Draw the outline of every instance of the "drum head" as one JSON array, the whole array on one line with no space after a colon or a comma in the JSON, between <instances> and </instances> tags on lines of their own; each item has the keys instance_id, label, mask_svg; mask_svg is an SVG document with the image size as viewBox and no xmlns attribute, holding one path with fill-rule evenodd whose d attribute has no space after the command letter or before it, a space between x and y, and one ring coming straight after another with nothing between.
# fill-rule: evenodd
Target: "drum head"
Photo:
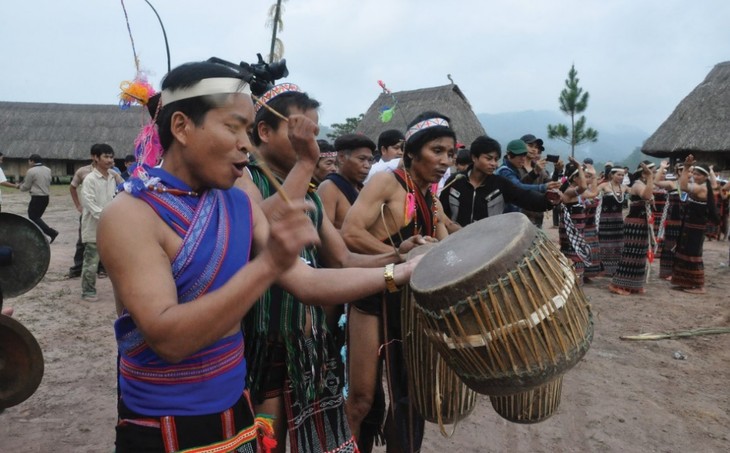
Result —
<instances>
[{"instance_id":1,"label":"drum head","mask_svg":"<svg viewBox=\"0 0 730 453\"><path fill-rule=\"evenodd\" d=\"M44 362L42 352L38 343L31 333L19 322L7 316L0 315L0 408L12 407L23 402L33 394L40 384L44 371Z\"/></svg>"},{"instance_id":2,"label":"drum head","mask_svg":"<svg viewBox=\"0 0 730 453\"><path fill-rule=\"evenodd\" d=\"M0 245L6 253L9 247L11 255L8 263L3 262L0 266L0 289L5 298L18 296L28 291L34 287L41 281L48 269L50 261L50 246L45 236L38 226L27 218L8 213L0 213Z\"/></svg>"},{"instance_id":3,"label":"drum head","mask_svg":"<svg viewBox=\"0 0 730 453\"><path fill-rule=\"evenodd\" d=\"M466 298L485 288L485 284L493 282L517 266L540 232L523 213L508 213L484 219L469 225L446 238L430 250L421 260L413 271L410 284L419 305L435 310L450 307L455 302ZM428 294L428 298L420 298L418 294Z\"/></svg>"}]
</instances>

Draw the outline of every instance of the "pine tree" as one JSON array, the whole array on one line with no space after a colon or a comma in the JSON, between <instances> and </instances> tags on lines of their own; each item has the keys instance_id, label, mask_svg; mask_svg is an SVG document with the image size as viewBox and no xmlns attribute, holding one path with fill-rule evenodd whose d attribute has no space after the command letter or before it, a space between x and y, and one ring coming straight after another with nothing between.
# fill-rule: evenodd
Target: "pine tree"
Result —
<instances>
[{"instance_id":1,"label":"pine tree","mask_svg":"<svg viewBox=\"0 0 730 453\"><path fill-rule=\"evenodd\" d=\"M575 156L575 147L584 143L591 142L596 142L598 139L598 132L590 127L586 128L586 118L582 115L576 120L576 116L583 113L587 108L589 96L588 92L583 93L583 89L578 84L579 80L574 65L572 65L565 83L565 87L561 92L559 99L560 107L561 111L570 117L571 121L570 127L564 124L548 125L547 131L549 139L557 139L562 141L571 145L571 156Z\"/></svg>"}]
</instances>

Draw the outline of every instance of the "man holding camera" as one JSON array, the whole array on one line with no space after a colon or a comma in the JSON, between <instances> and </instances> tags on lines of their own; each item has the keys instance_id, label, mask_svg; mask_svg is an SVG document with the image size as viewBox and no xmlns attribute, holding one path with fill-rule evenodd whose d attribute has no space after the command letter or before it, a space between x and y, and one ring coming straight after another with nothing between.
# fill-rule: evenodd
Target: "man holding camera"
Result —
<instances>
[{"instance_id":1,"label":"man holding camera","mask_svg":"<svg viewBox=\"0 0 730 453\"><path fill-rule=\"evenodd\" d=\"M522 180L528 175L525 166L527 159L528 148L526 143L520 139L510 141L507 146L507 154L503 162L503 165L498 168L495 173L506 178L515 185L523 189L532 190L542 193L559 188L560 182L553 181L538 183L527 183ZM520 212L520 208L513 204L507 204L503 212Z\"/></svg>"},{"instance_id":2,"label":"man holding camera","mask_svg":"<svg viewBox=\"0 0 730 453\"><path fill-rule=\"evenodd\" d=\"M527 144L527 156L524 167L525 173L520 182L527 184L542 184L551 181L550 175L546 172L545 167L547 160L542 158L542 152L544 151L543 140L538 138L531 134L521 136L521 140ZM544 216L544 212L538 212L522 209L521 211L526 215L535 226L542 228Z\"/></svg>"}]
</instances>

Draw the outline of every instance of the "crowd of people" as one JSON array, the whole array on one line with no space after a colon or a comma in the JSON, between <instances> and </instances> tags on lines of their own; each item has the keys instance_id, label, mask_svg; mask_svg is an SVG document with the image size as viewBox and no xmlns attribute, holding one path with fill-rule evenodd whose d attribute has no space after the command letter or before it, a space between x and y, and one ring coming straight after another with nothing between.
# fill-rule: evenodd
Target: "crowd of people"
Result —
<instances>
[{"instance_id":1,"label":"crowd of people","mask_svg":"<svg viewBox=\"0 0 730 453\"><path fill-rule=\"evenodd\" d=\"M69 191L80 214L77 252L68 277L81 277L82 298L96 301L96 277L108 275L113 286L118 317L114 329L118 345L118 415L116 451L269 451L328 452L371 451L378 440L385 440L388 451L420 451L425 422L410 405L401 329L400 292L420 258L405 259L412 248L441 240L473 222L508 212L522 212L540 229L546 212L553 210L553 225L559 228L560 250L572 261L578 285L598 277L611 277L610 291L622 295L643 292L648 265L658 253L661 277L687 292L704 293L702 246L707 233L727 236L714 200L726 200L730 182L720 187L712 170L688 157L670 179L665 161L657 168L646 160L632 173L609 164L599 174L590 161L543 159L544 141L529 133L502 146L486 134L460 149L451 119L436 111L421 112L404 130L386 130L374 140L359 134L346 134L333 141L317 140L319 103L293 82L271 86L253 101L250 87L233 67L200 61L175 68L164 78L160 95L150 109L159 143L137 159L127 155L123 174L114 170L114 151L104 143L91 147L91 164L76 171ZM53 241L58 234L39 219L48 202L50 173L36 154L21 190L31 190L32 218Z\"/></svg>"}]
</instances>

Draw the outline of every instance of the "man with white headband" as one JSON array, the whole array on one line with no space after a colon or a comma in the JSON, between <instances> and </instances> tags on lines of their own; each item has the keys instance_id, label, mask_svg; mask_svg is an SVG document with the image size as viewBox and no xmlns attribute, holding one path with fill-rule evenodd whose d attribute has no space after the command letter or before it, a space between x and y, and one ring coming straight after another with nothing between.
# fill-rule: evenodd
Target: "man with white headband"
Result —
<instances>
[{"instance_id":1,"label":"man with white headband","mask_svg":"<svg viewBox=\"0 0 730 453\"><path fill-rule=\"evenodd\" d=\"M341 313L340 306L309 307L296 293L274 284L245 318L245 334L249 345L246 357L253 370L249 376L249 387L257 412L271 413L276 417L275 430L280 436L279 441L283 446L283 434L288 431L290 452L329 451L349 451L355 444L345 415L344 366L335 339L341 332L338 321ZM319 103L290 82L275 86L261 96L257 104L253 139L261 156L290 198L304 198L316 207L308 213L323 245L306 247L301 252L301 261L314 268L373 267L366 272L380 272L381 280L385 282L384 266L398 259L392 250L374 256L351 253L325 212L322 201L309 184L320 153L315 138L317 128ZM278 190L264 174L261 162L251 162L249 170L238 183L261 207L266 214L275 211L283 201ZM298 121L312 128L304 132L293 127ZM352 285L359 285L361 278L357 276L349 278ZM332 297L330 305L347 301ZM286 120L274 114L272 110L284 116ZM319 283L333 283L325 280Z\"/></svg>"},{"instance_id":2,"label":"man with white headband","mask_svg":"<svg viewBox=\"0 0 730 453\"><path fill-rule=\"evenodd\" d=\"M415 245L442 239L448 235L445 225L447 221L437 195L437 184L451 164L455 152L456 140L448 118L436 112L424 112L410 123L405 136L404 168L375 174L363 189L346 217L341 231L349 248L357 252L370 254L385 253L396 248L400 254L405 254ZM410 405L407 386L407 372L404 363L400 323L400 289L395 285L390 285L387 292L356 302L351 308L348 321L350 385L348 399L348 415L353 432L358 436L358 444L363 451L369 451L382 419L384 404L380 377L381 369L379 357L387 357L391 400L394 404L385 427L386 445L394 451L419 451L423 435L424 421Z\"/></svg>"},{"instance_id":3,"label":"man with white headband","mask_svg":"<svg viewBox=\"0 0 730 453\"><path fill-rule=\"evenodd\" d=\"M378 269L312 270L297 259L303 246L320 242L306 213L311 207L299 199L277 207L270 222L244 192L232 186L247 166L254 115L250 92L238 72L228 67L208 62L184 64L165 76L155 127L145 128L148 143L138 161L154 163L165 156L159 169L146 165L125 183L124 190L103 211L97 234L100 253L112 282L119 316L114 325L119 355L118 376L119 392L116 452L165 451L255 451L272 447L270 419L254 417L245 383L249 367L244 359L244 340L239 322L272 283L277 282L309 303L330 303L363 296L385 284ZM294 119L291 128L311 130L311 126ZM396 278L407 282L409 269L399 268Z\"/></svg>"}]
</instances>

